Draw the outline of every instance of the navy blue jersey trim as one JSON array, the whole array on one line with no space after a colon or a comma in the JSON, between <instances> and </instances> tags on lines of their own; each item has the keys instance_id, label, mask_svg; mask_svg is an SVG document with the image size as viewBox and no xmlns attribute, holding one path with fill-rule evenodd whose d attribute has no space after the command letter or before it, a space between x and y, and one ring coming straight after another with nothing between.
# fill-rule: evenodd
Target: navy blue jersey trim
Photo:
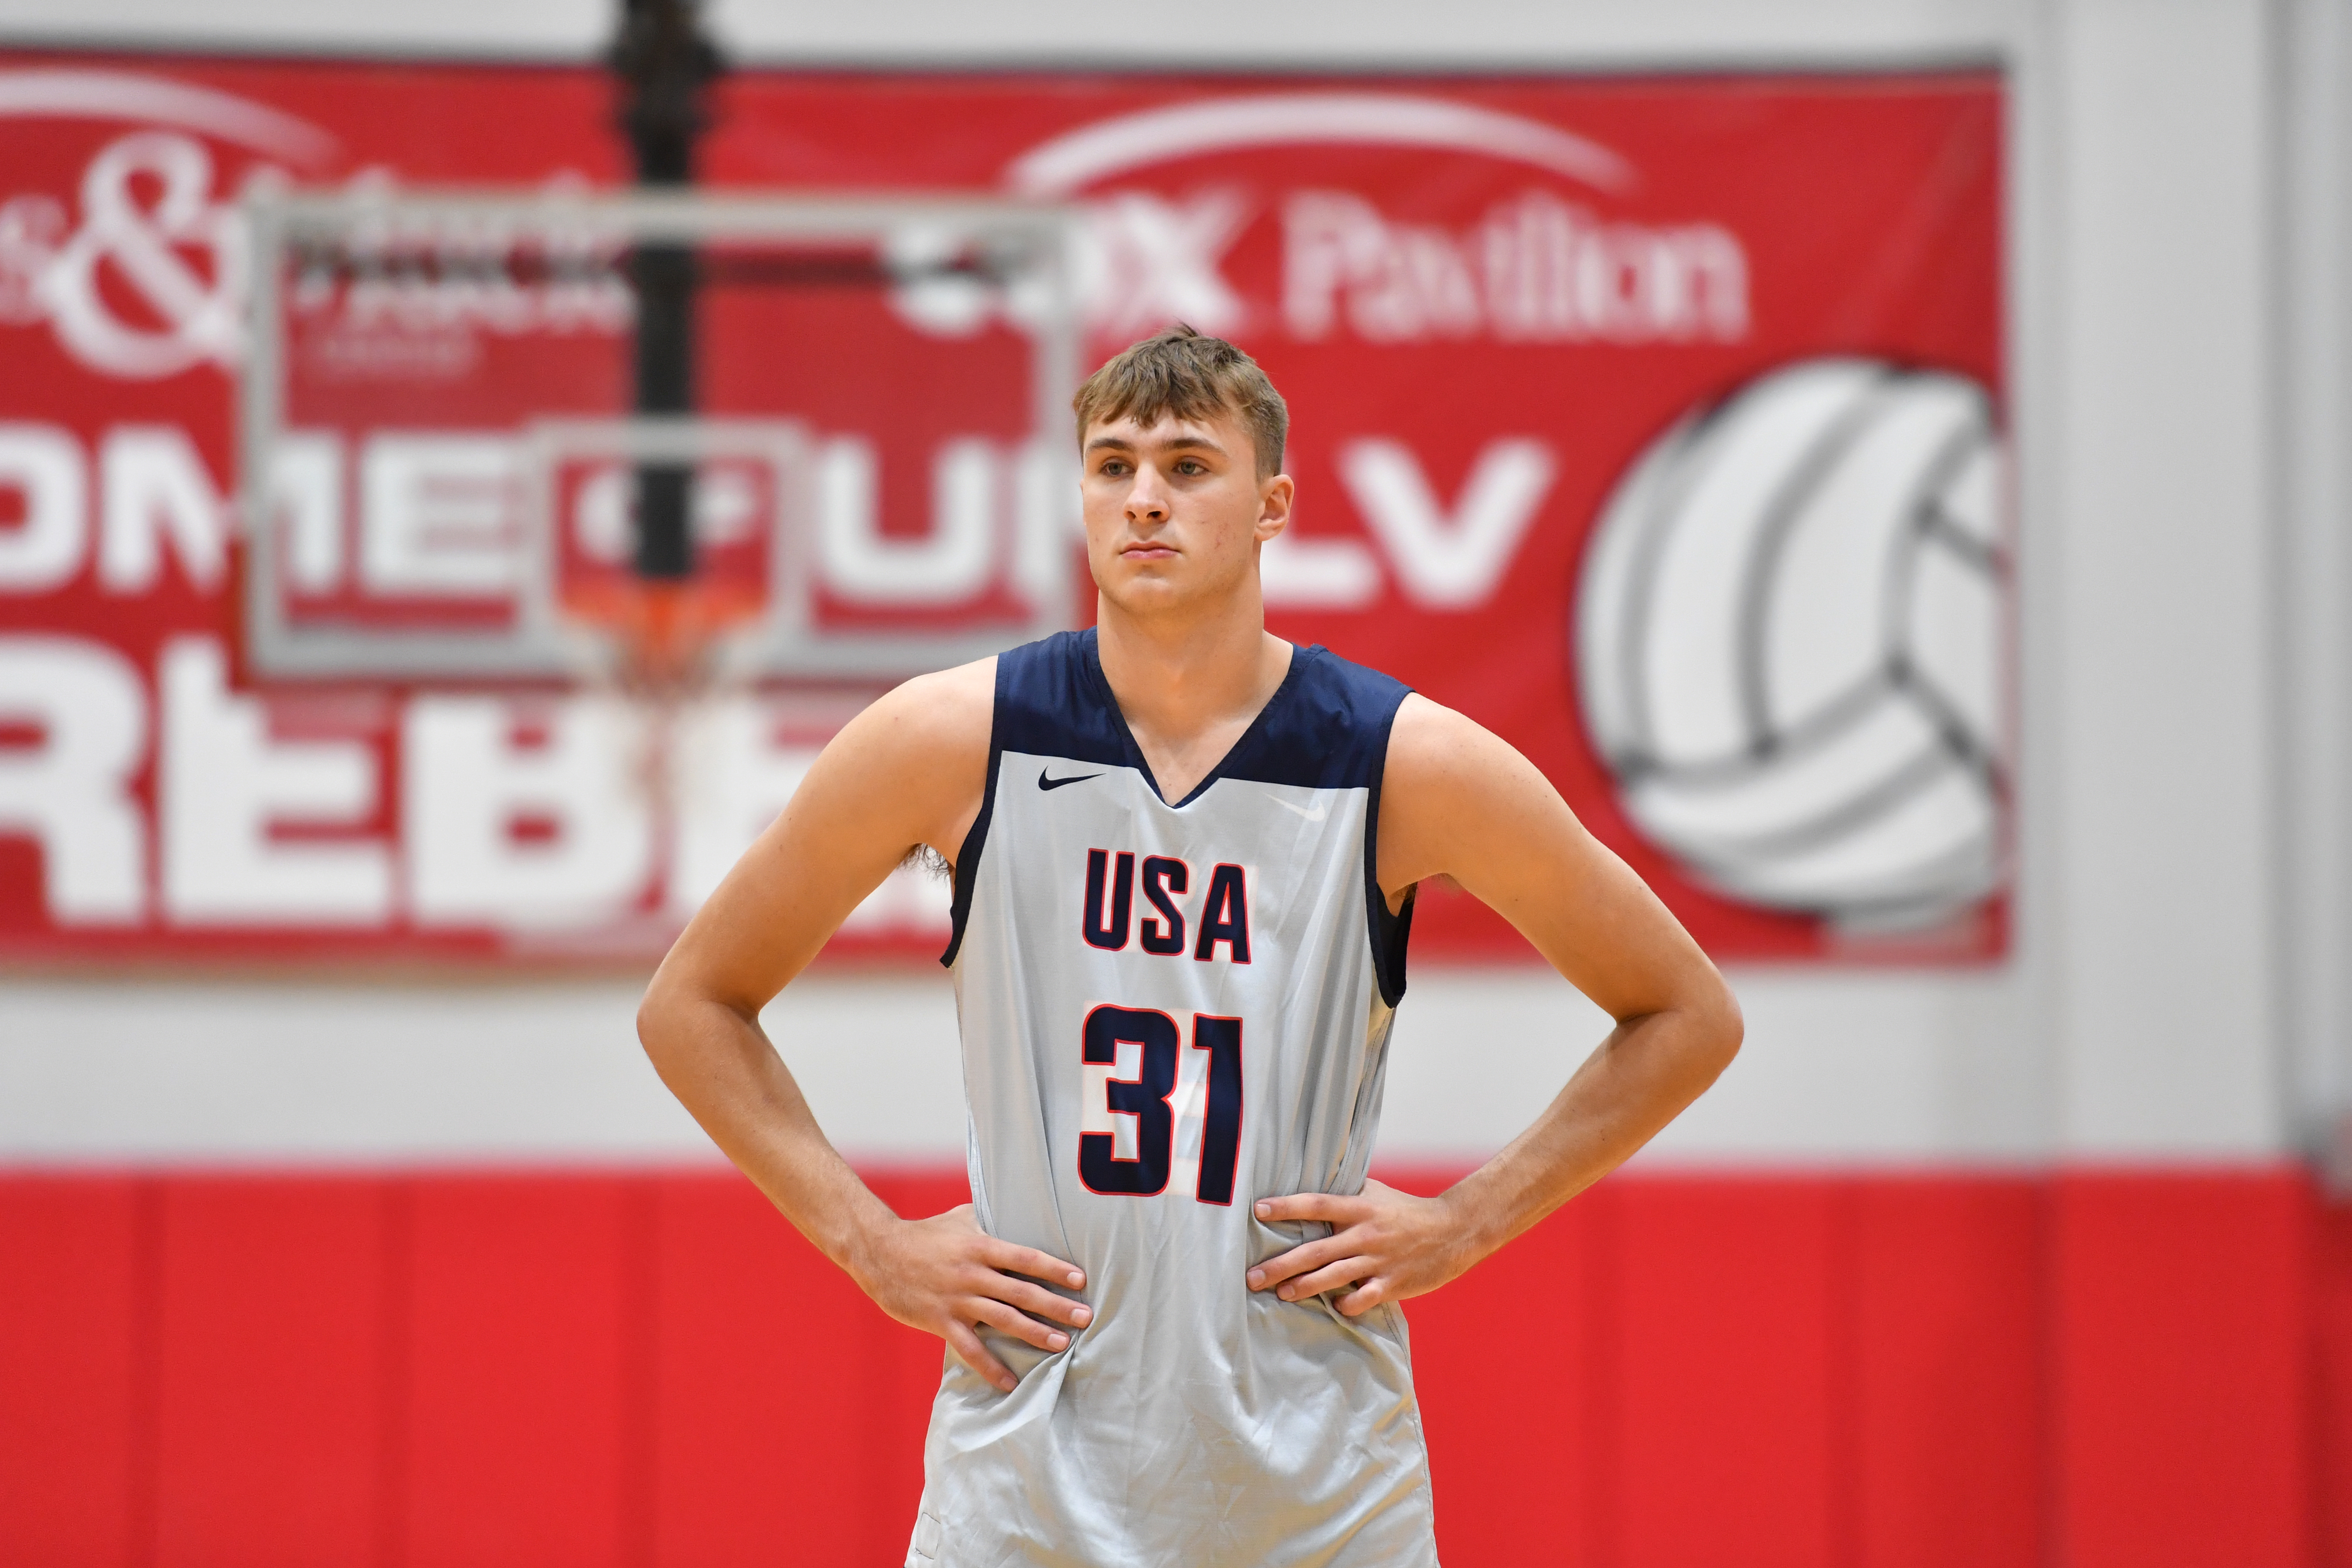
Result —
<instances>
[{"instance_id":1,"label":"navy blue jersey trim","mask_svg":"<svg viewBox=\"0 0 2352 1568\"><path fill-rule=\"evenodd\" d=\"M1407 985L1407 952L1416 890L1409 888L1399 910L1391 913L1379 879L1378 829L1387 752L1397 709L1393 706L1378 727L1378 758L1370 779L1363 854L1368 929L1376 979L1383 1003L1392 1008L1402 1003Z\"/></svg>"},{"instance_id":2,"label":"navy blue jersey trim","mask_svg":"<svg viewBox=\"0 0 2352 1568\"><path fill-rule=\"evenodd\" d=\"M1081 633L1065 632L1007 650L996 658L990 744L982 805L958 854L953 884L950 939L940 959L944 967L952 967L967 925L979 867L992 816L1005 751L1049 755L1079 763L1128 764L1119 735L1102 721L1099 707L1079 683L1076 645L1082 637L1090 648L1093 632Z\"/></svg>"},{"instance_id":3,"label":"navy blue jersey trim","mask_svg":"<svg viewBox=\"0 0 2352 1568\"><path fill-rule=\"evenodd\" d=\"M1232 772L1235 761L1248 756L1252 742L1279 712L1297 682L1309 655L1323 651L1319 648L1300 648L1294 646L1291 658L1278 687L1228 751L1181 801L1172 803L1178 810L1191 804L1221 778L1232 776L1255 777ZM1084 667L1102 709L1113 721L1127 756L1124 761L1140 772L1164 803L1167 797L1141 753L1101 668L1097 636L1091 628L1082 634L1081 654ZM1255 782L1286 782L1264 778Z\"/></svg>"},{"instance_id":4,"label":"navy blue jersey trim","mask_svg":"<svg viewBox=\"0 0 2352 1568\"><path fill-rule=\"evenodd\" d=\"M1218 763L1174 807L1186 807L1223 779L1313 788L1360 788L1377 777L1384 754L1388 724L1409 689L1383 674L1347 661L1318 645L1294 646L1290 665L1276 690ZM1115 762L1152 777L1100 667L1095 633L1077 633L1076 647L1097 712L1087 717L1111 731L1119 752L1096 759L1077 751L1066 753L1081 760Z\"/></svg>"},{"instance_id":5,"label":"navy blue jersey trim","mask_svg":"<svg viewBox=\"0 0 2352 1568\"><path fill-rule=\"evenodd\" d=\"M972 900L980 858L983 852L996 797L1006 710L1007 666L1021 650L1015 649L998 656L992 705L991 736L982 800L979 811L960 848L953 869L950 938L940 959L942 967L951 968L961 947Z\"/></svg>"}]
</instances>

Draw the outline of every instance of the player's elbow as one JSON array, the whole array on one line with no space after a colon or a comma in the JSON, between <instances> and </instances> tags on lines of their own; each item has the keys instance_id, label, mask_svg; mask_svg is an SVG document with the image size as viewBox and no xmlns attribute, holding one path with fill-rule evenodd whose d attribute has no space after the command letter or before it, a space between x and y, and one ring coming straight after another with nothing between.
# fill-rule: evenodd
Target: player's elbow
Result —
<instances>
[{"instance_id":1,"label":"player's elbow","mask_svg":"<svg viewBox=\"0 0 2352 1568\"><path fill-rule=\"evenodd\" d=\"M731 1054L739 1025L757 1030L758 1004L730 994L691 966L668 962L656 972L636 1010L638 1040L662 1080L677 1092L684 1083L699 1079Z\"/></svg>"},{"instance_id":2,"label":"player's elbow","mask_svg":"<svg viewBox=\"0 0 2352 1568\"><path fill-rule=\"evenodd\" d=\"M1706 1082L1711 1084L1733 1062L1744 1039L1744 1019L1738 1000L1723 978L1710 967L1699 994L1692 999L1690 1038L1696 1066L1704 1073Z\"/></svg>"},{"instance_id":3,"label":"player's elbow","mask_svg":"<svg viewBox=\"0 0 2352 1568\"><path fill-rule=\"evenodd\" d=\"M667 966L656 973L640 1003L635 1018L637 1035L641 1047L666 1082L671 1078L671 1068L690 1032L688 1024L692 1000Z\"/></svg>"}]
</instances>

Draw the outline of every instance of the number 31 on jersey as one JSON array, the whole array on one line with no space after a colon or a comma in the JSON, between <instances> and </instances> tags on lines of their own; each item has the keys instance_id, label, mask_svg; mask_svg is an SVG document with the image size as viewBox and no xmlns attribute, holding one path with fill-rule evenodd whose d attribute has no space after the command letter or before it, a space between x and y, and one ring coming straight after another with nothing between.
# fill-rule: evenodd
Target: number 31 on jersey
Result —
<instances>
[{"instance_id":1,"label":"number 31 on jersey","mask_svg":"<svg viewBox=\"0 0 2352 1568\"><path fill-rule=\"evenodd\" d=\"M1223 1205L1232 1203L1243 1119L1242 1019L1194 1013L1191 1018L1189 1048L1178 1020L1164 1011L1102 1005L1087 1014L1082 1033L1088 1100L1079 1139L1078 1172L1086 1187L1097 1194L1149 1196L1165 1191L1178 1161L1179 1110L1199 1108L1198 1174L1193 1194L1199 1202ZM1099 1081L1102 1100L1093 1100Z\"/></svg>"}]
</instances>

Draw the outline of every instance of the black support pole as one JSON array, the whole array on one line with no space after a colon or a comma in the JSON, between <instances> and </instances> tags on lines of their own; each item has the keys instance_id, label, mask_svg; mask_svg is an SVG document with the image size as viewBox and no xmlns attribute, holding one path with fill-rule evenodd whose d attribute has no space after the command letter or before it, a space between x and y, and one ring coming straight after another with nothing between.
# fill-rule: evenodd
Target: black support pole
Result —
<instances>
[{"instance_id":1,"label":"black support pole","mask_svg":"<svg viewBox=\"0 0 2352 1568\"><path fill-rule=\"evenodd\" d=\"M652 188L686 186L695 179L695 146L707 123L706 84L722 69L718 51L699 29L699 0L624 0L625 10L610 61L622 84L621 124L633 148L638 185ZM688 245L650 244L638 247L630 259L636 297L635 348L635 410L641 416L691 415L697 406L695 368L697 258ZM695 570L691 525L694 476L690 466L647 463L636 470L637 531L634 563L639 577L655 581L685 579Z\"/></svg>"}]
</instances>

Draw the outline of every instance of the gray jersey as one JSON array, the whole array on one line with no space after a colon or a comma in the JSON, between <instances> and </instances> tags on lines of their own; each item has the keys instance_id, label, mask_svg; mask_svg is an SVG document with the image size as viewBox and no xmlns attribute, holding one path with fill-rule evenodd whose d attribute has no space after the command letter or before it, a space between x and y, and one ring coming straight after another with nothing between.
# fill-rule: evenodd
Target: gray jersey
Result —
<instances>
[{"instance_id":1,"label":"gray jersey","mask_svg":"<svg viewBox=\"0 0 2352 1568\"><path fill-rule=\"evenodd\" d=\"M1402 994L1407 918L1391 917L1373 874L1379 783L1402 685L1316 647L1297 648L1283 685L1223 763L1181 803L1160 798L1103 678L1092 631L1052 637L999 658L986 798L958 860L951 945L970 1111L969 1173L979 1222L988 1233L1070 1259L1086 1270L1094 1319L1057 1354L986 1331L1020 1385L1002 1394L950 1355L926 1442L926 1486L909 1568L1170 1568L1178 1564L1434 1564L1430 1486L1402 1311L1389 1303L1350 1321L1322 1298L1294 1303L1246 1289L1247 1268L1329 1228L1256 1220L1254 1199L1297 1192L1359 1192L1376 1132L1391 1011Z\"/></svg>"}]
</instances>

